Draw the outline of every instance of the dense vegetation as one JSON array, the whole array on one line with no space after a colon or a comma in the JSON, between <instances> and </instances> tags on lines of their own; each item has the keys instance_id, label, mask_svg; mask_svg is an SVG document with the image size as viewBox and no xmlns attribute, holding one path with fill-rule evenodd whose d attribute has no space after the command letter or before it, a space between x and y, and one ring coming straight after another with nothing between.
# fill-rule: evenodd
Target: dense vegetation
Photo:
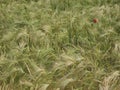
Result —
<instances>
[{"instance_id":1,"label":"dense vegetation","mask_svg":"<svg viewBox=\"0 0 120 90\"><path fill-rule=\"evenodd\" d=\"M0 90L120 90L120 0L0 0Z\"/></svg>"}]
</instances>

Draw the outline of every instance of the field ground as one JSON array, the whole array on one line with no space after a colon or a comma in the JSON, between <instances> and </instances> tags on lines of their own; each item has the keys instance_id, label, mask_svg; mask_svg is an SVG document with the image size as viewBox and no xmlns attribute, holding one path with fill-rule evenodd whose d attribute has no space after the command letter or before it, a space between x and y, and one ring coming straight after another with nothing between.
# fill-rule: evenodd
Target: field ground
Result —
<instances>
[{"instance_id":1,"label":"field ground","mask_svg":"<svg viewBox=\"0 0 120 90\"><path fill-rule=\"evenodd\" d=\"M0 90L120 90L120 0L0 0Z\"/></svg>"}]
</instances>

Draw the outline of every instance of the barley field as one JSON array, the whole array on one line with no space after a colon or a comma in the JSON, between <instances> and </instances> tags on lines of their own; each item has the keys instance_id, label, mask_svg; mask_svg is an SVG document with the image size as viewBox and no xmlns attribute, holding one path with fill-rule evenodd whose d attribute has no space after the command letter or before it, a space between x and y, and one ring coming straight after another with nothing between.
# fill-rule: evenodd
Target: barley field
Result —
<instances>
[{"instance_id":1,"label":"barley field","mask_svg":"<svg viewBox=\"0 0 120 90\"><path fill-rule=\"evenodd\" d=\"M120 90L120 0L0 0L0 90Z\"/></svg>"}]
</instances>

